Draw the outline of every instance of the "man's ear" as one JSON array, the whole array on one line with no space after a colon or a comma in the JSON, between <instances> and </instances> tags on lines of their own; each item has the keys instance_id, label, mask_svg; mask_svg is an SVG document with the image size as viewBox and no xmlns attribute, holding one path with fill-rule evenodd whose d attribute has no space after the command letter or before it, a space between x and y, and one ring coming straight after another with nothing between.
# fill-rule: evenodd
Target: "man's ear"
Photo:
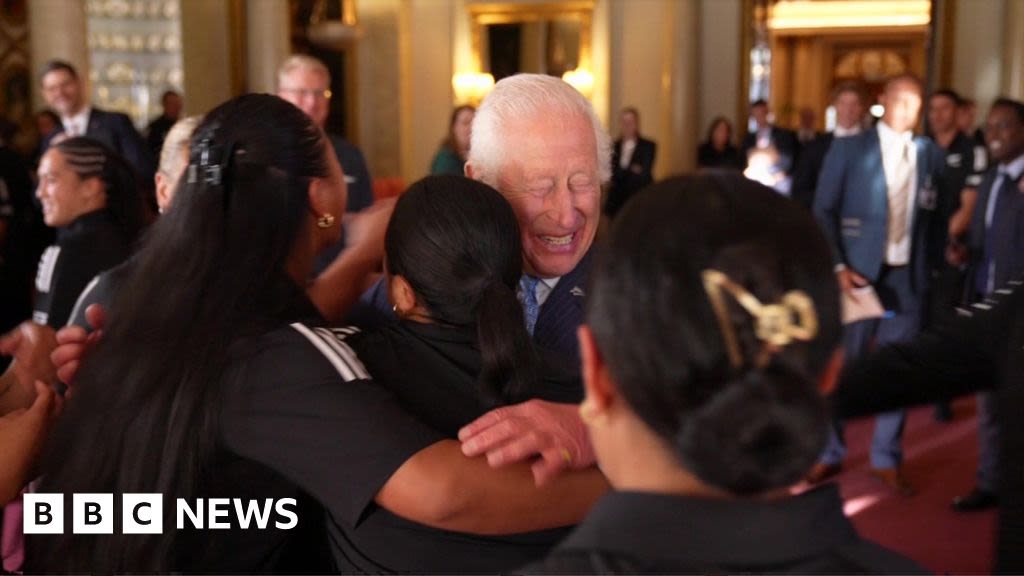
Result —
<instances>
[{"instance_id":1,"label":"man's ear","mask_svg":"<svg viewBox=\"0 0 1024 576\"><path fill-rule=\"evenodd\" d=\"M577 334L581 356L581 369L585 393L585 403L590 411L595 412L595 416L604 413L615 403L618 393L607 366L599 349L593 334L587 325L581 325L577 330Z\"/></svg>"},{"instance_id":2,"label":"man's ear","mask_svg":"<svg viewBox=\"0 0 1024 576\"><path fill-rule=\"evenodd\" d=\"M473 166L471 162L466 162L464 165L464 174L467 178L474 179L474 175L475 171Z\"/></svg>"}]
</instances>

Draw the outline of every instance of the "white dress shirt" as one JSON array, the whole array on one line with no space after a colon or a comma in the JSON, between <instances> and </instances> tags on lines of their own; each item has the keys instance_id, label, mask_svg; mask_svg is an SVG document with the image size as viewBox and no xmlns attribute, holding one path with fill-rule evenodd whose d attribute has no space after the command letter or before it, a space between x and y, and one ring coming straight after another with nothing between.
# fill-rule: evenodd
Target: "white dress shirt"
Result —
<instances>
[{"instance_id":1,"label":"white dress shirt","mask_svg":"<svg viewBox=\"0 0 1024 576\"><path fill-rule=\"evenodd\" d=\"M897 176L896 171L902 152L904 144L906 144L911 173L910 189L907 199L907 232L900 241L887 244L885 262L894 266L907 265L910 261L913 232L912 226L918 185L917 178L917 146L913 139L912 131L898 133L893 130L884 122L880 121L877 126L881 148L888 195L895 194L894 181Z\"/></svg>"},{"instance_id":2,"label":"white dress shirt","mask_svg":"<svg viewBox=\"0 0 1024 576\"><path fill-rule=\"evenodd\" d=\"M637 143L637 139L631 139L629 140L624 140L621 146L619 166L621 169L625 169L629 168Z\"/></svg>"},{"instance_id":3,"label":"white dress shirt","mask_svg":"<svg viewBox=\"0 0 1024 576\"><path fill-rule=\"evenodd\" d=\"M846 128L837 125L833 132L833 137L838 138L852 136L859 134L862 132L861 126L857 125L849 128Z\"/></svg>"},{"instance_id":4,"label":"white dress shirt","mask_svg":"<svg viewBox=\"0 0 1024 576\"><path fill-rule=\"evenodd\" d=\"M61 118L64 130L70 137L85 136L86 134L91 113L91 106L86 106L77 114L68 118Z\"/></svg>"}]
</instances>

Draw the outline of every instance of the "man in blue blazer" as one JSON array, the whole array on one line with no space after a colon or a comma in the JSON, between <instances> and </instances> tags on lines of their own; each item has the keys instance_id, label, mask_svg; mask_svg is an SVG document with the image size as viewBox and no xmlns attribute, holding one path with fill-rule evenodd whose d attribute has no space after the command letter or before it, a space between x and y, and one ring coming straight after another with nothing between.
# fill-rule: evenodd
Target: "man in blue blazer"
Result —
<instances>
[{"instance_id":1,"label":"man in blue blazer","mask_svg":"<svg viewBox=\"0 0 1024 576\"><path fill-rule=\"evenodd\" d=\"M931 266L928 240L935 217L940 211L943 200L941 172L944 165L943 154L930 140L912 135L922 105L922 86L914 76L904 75L889 79L882 96L885 113L876 128L852 137L834 140L823 164L813 208L833 251L837 279L844 294L855 299L872 285L887 313L881 318L848 324L843 345L849 360L863 355L873 341L877 346L910 340L919 332ZM903 496L914 492L900 472L902 457L901 439L905 413L900 410L878 416L870 453L872 473ZM838 472L846 452L838 422L821 461L808 476L809 481L820 481Z\"/></svg>"},{"instance_id":2,"label":"man in blue blazer","mask_svg":"<svg viewBox=\"0 0 1024 576\"><path fill-rule=\"evenodd\" d=\"M78 73L70 63L53 59L45 65L40 77L43 96L49 106L58 113L62 122L62 130L43 141L42 150L46 150L55 136L62 133L68 136L85 136L101 142L119 154L136 170L140 184L145 189L151 189L155 172L155 162L145 142L126 114L105 111L90 105L87 101Z\"/></svg>"}]
</instances>

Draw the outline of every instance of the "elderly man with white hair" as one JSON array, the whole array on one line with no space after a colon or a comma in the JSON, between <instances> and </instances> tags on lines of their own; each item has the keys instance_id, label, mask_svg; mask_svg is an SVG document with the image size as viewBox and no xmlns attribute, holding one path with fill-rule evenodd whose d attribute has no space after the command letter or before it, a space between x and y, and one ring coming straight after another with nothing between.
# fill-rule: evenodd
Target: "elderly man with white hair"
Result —
<instances>
[{"instance_id":1,"label":"elderly man with white hair","mask_svg":"<svg viewBox=\"0 0 1024 576\"><path fill-rule=\"evenodd\" d=\"M559 78L538 74L521 74L501 79L483 101L474 118L465 175L493 186L509 201L519 221L523 251L524 274L520 282L520 296L528 329L539 350L574 372L579 371L579 350L575 331L581 326L592 247L600 219L601 186L610 180L611 141L589 102L574 88ZM574 405L534 400L494 410L464 428L460 436L466 456L486 454L491 465L498 466L541 455L532 468L538 483L543 483L566 467L583 468L595 463ZM383 283L379 282L367 295L375 313L393 316ZM355 322L370 323L376 321L357 314Z\"/></svg>"},{"instance_id":2,"label":"elderly man with white hair","mask_svg":"<svg viewBox=\"0 0 1024 576\"><path fill-rule=\"evenodd\" d=\"M466 175L494 186L508 199L519 219L522 238L525 273L519 286L528 328L539 348L558 353L578 371L579 353L576 332L583 320L583 307L592 246L600 217L601 185L610 179L610 139L588 101L566 82L549 76L525 74L502 79L484 100L474 119ZM535 479L541 484L566 467L581 468L593 465L594 459L575 405L532 400L523 404L495 409L460 431L464 454L471 456L486 454L491 465L498 466L540 455L533 467Z\"/></svg>"}]
</instances>

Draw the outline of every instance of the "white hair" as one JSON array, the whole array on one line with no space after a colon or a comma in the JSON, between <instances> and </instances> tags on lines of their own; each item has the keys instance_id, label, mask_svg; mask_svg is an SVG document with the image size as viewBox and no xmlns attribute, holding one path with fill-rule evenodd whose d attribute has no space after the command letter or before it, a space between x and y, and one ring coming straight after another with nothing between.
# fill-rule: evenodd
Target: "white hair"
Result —
<instances>
[{"instance_id":1,"label":"white hair","mask_svg":"<svg viewBox=\"0 0 1024 576\"><path fill-rule=\"evenodd\" d=\"M278 89L284 83L284 79L294 71L299 69L308 70L320 73L324 75L328 84L330 84L331 76L329 71L325 64L319 59L305 54L293 54L286 59L278 69L277 75L278 85Z\"/></svg>"},{"instance_id":2,"label":"white hair","mask_svg":"<svg viewBox=\"0 0 1024 576\"><path fill-rule=\"evenodd\" d=\"M518 74L503 79L495 84L494 88L484 99L473 120L468 162L472 164L474 177L497 188L497 176L506 158L515 153L506 149L504 136L506 126L536 118L551 121L555 119L581 118L589 121L592 126L596 145L595 150L598 172L601 182L609 182L611 175L611 141L588 100L568 83L556 77L540 74Z\"/></svg>"},{"instance_id":3,"label":"white hair","mask_svg":"<svg viewBox=\"0 0 1024 576\"><path fill-rule=\"evenodd\" d=\"M191 136L203 117L199 115L195 115L180 120L174 124L167 134L161 149L158 170L176 181L183 171L187 162L188 155L181 152L188 152Z\"/></svg>"}]
</instances>

